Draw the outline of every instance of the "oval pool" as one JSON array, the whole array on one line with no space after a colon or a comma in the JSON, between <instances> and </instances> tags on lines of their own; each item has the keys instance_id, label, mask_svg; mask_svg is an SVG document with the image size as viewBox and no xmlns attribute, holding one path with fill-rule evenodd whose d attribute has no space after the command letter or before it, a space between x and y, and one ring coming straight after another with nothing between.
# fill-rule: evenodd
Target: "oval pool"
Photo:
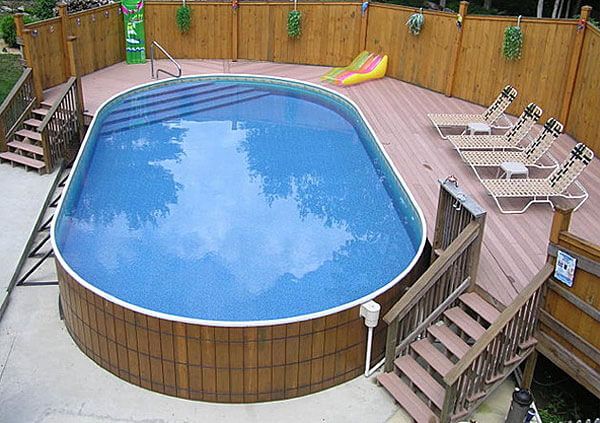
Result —
<instances>
[{"instance_id":1,"label":"oval pool","mask_svg":"<svg viewBox=\"0 0 600 423\"><path fill-rule=\"evenodd\" d=\"M407 276L421 256L425 242L425 224L422 214L361 112L350 100L328 89L299 81L244 75L206 75L162 81L134 88L108 100L95 116L78 157L53 224L52 232L67 328L86 353L97 345L97 353L88 354L103 366L133 382L154 389L151 358L162 360L165 347L175 369L178 336L186 340L186 363L189 367L188 334L198 328L199 351L209 339L218 355L216 330L203 338L203 328L240 329L241 348L247 345L244 328L271 328L267 337L271 342L297 335L299 343L303 332L290 332L290 325L311 322L311 338L327 331L327 317L345 315L345 324L361 320L349 312L370 299L396 301L400 291L388 292ZM247 401L244 393L234 400L229 375L227 388L218 388L216 372L214 389L202 388L199 400ZM192 398L190 368L186 368L186 395L178 395L178 384L167 385L163 368L159 391ZM119 363L119 346L137 353L137 377L131 377L131 362ZM149 373L143 378L141 355L147 350ZM229 350L234 336L229 332L222 341ZM201 361L200 366L219 368L218 364ZM282 398L301 394L297 388L289 395L283 391ZM272 328L286 328L278 338ZM136 332L134 347L128 330ZM249 400L260 400L258 389ZM336 317L335 331L340 330L340 319ZM120 324L123 340L118 340ZM139 339L140 327L146 335ZM175 327L185 328L177 335ZM364 333L357 328L357 339Z\"/></svg>"}]
</instances>

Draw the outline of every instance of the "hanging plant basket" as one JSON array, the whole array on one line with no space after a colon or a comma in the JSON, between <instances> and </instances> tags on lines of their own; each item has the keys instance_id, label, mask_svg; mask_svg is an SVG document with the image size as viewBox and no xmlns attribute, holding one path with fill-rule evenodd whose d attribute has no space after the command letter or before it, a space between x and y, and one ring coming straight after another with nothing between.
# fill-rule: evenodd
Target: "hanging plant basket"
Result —
<instances>
[{"instance_id":1,"label":"hanging plant basket","mask_svg":"<svg viewBox=\"0 0 600 423\"><path fill-rule=\"evenodd\" d=\"M176 15L176 19L177 25L181 33L186 33L190 30L191 24L191 8L185 4L178 8Z\"/></svg>"},{"instance_id":2,"label":"hanging plant basket","mask_svg":"<svg viewBox=\"0 0 600 423\"><path fill-rule=\"evenodd\" d=\"M505 29L504 34L503 48L502 52L504 57L508 60L513 61L519 60L521 58L523 45L523 33L519 25L515 26L510 26Z\"/></svg>"},{"instance_id":3,"label":"hanging plant basket","mask_svg":"<svg viewBox=\"0 0 600 423\"><path fill-rule=\"evenodd\" d=\"M291 10L288 15L288 23L287 28L289 37L295 39L300 37L301 33L301 21L302 15L300 11L296 10Z\"/></svg>"},{"instance_id":4,"label":"hanging plant basket","mask_svg":"<svg viewBox=\"0 0 600 423\"><path fill-rule=\"evenodd\" d=\"M416 36L419 35L424 24L424 17L422 10L417 13L411 15L407 21L406 24L408 27L411 34Z\"/></svg>"}]
</instances>

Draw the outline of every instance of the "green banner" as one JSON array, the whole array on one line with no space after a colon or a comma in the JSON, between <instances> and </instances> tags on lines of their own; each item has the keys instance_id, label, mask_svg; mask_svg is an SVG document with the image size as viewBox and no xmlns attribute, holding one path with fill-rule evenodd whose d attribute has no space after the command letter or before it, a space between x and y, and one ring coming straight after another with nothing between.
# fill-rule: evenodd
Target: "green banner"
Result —
<instances>
[{"instance_id":1,"label":"green banner","mask_svg":"<svg viewBox=\"0 0 600 423\"><path fill-rule=\"evenodd\" d=\"M144 4L143 0L122 0L121 4L121 8L124 18L126 45L126 62L130 64L146 63L145 46L144 15Z\"/></svg>"}]
</instances>

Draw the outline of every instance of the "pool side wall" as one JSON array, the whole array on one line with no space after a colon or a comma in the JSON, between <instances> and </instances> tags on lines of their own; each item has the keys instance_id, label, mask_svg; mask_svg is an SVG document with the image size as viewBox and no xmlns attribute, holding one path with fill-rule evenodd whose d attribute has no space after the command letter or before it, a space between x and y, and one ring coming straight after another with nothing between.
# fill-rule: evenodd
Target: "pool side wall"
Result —
<instances>
[{"instance_id":1,"label":"pool side wall","mask_svg":"<svg viewBox=\"0 0 600 423\"><path fill-rule=\"evenodd\" d=\"M100 366L128 382L167 395L196 400L237 403L267 401L291 398L323 390L355 378L364 372L367 330L359 314L359 306L319 318L293 323L269 326L229 327L192 324L156 318L115 304L96 294L79 283L55 260L59 278L60 299L66 327L78 347ZM374 299L382 306L381 318L404 292L424 271L429 262L430 250L427 246L416 264L403 280ZM387 326L381 319L375 331L371 364L377 363L383 358Z\"/></svg>"}]
</instances>

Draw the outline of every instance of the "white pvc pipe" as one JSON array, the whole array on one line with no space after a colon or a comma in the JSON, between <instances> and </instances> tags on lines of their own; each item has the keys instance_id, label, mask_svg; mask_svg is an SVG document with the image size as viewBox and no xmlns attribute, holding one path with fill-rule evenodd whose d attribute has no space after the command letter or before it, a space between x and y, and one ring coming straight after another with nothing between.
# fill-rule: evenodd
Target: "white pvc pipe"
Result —
<instances>
[{"instance_id":1,"label":"white pvc pipe","mask_svg":"<svg viewBox=\"0 0 600 423\"><path fill-rule=\"evenodd\" d=\"M365 363L365 374L364 372L365 377L369 377L369 368L371 356L372 343L373 333L373 327L369 327L368 330L367 343L367 347Z\"/></svg>"}]
</instances>

